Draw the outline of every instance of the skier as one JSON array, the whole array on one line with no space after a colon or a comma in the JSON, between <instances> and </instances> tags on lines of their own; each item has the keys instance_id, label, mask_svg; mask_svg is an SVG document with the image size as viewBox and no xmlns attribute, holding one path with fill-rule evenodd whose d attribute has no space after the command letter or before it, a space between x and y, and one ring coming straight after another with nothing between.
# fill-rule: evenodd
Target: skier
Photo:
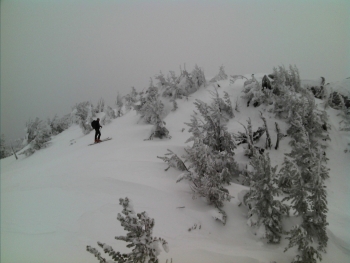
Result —
<instances>
[{"instance_id":1,"label":"skier","mask_svg":"<svg viewBox=\"0 0 350 263\"><path fill-rule=\"evenodd\" d=\"M101 136L100 128L102 128L102 127L99 122L100 119L98 117L96 121L95 119L91 124L92 126L95 130L95 143L101 142L100 138Z\"/></svg>"}]
</instances>

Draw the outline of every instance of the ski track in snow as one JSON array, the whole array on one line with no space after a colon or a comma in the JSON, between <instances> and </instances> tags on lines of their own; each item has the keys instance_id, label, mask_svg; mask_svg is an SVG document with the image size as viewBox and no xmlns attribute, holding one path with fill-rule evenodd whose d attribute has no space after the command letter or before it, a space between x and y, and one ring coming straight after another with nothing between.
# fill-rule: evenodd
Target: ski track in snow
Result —
<instances>
[{"instance_id":1,"label":"ski track in snow","mask_svg":"<svg viewBox=\"0 0 350 263\"><path fill-rule=\"evenodd\" d=\"M209 92L213 87L209 86L191 95L188 101L178 100L178 109L174 112L168 111L165 120L172 139L144 141L149 135L153 126L139 123L139 117L132 111L102 128L102 138L112 137L113 139L94 147L87 147L93 140L93 133L83 136L78 126L73 126L52 139L52 145L27 158L21 155L18 161L11 157L1 160L1 262L12 263L81 262L88 263L97 262L93 256L86 252L86 245L97 247L96 241L104 242L121 252L129 251L125 242L114 240L115 236L126 235L116 218L123 208L119 205L119 198L130 197L136 212L146 211L150 217L155 218L154 236L162 237L169 242L170 253L162 252L159 258L161 263L172 257L174 263L209 263L213 262L228 263L268 263L272 261L279 263L290 263L296 252L295 247L283 253L288 242L283 238L280 245L268 245L257 237L254 230L247 226L247 210L243 205L239 206L242 192L249 188L236 184L231 184L228 189L234 198L223 206L229 217L225 226L211 217L214 207L207 204L203 198L193 199L191 190L186 180L176 184L176 179L181 172L171 168L166 172L167 165L156 156L164 156L169 148L181 157L185 153L186 141L190 136L188 128L183 122L189 122L195 108L193 104L196 98L207 102L212 101ZM331 168L330 177L327 181L328 197L329 244L322 262L350 262L350 242L349 231L350 227L349 186L349 154L345 154L343 149L350 139L349 133L338 131L339 118L335 110L328 110L332 127L330 134L332 141L328 143L327 156L330 160L327 165ZM276 138L274 122L278 122L283 133L289 127L282 120L276 119L263 108L246 107L246 102L240 99L240 112L235 112L235 116L228 125L229 132L244 131L239 122L246 125L246 121L250 116L254 131L263 124L258 110L261 110L266 118L273 145ZM219 82L221 88L217 89L221 97L224 90L228 91L233 105L241 94L243 80L238 80L231 86L228 80ZM269 151L273 165L280 165L283 160L283 152L290 151L289 138L284 138L280 143L280 149ZM243 154L243 149L241 145L236 151L237 162L246 163L250 162ZM263 135L257 145L264 145L266 135ZM195 225L201 225L201 229L187 230ZM292 224L296 219L292 217L285 224ZM261 79L263 74L254 76Z\"/></svg>"}]
</instances>

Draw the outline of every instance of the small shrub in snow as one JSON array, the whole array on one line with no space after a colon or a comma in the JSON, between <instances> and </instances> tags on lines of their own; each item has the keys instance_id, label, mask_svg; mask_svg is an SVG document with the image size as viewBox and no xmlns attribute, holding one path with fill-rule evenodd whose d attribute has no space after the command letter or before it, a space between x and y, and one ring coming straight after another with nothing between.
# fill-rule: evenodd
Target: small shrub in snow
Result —
<instances>
[{"instance_id":1,"label":"small shrub in snow","mask_svg":"<svg viewBox=\"0 0 350 263\"><path fill-rule=\"evenodd\" d=\"M120 203L123 207L122 214L118 213L117 219L128 233L126 236L120 236L114 237L118 240L121 240L127 242L127 247L133 250L129 253L124 253L116 252L111 246L98 242L98 244L103 250L107 254L111 257L113 261L108 261L102 257L100 252L96 249L90 246L87 246L87 251L94 255L98 259L100 263L112 262L123 263L159 263L158 257L161 251L160 245L168 253L168 246L166 241L161 238L153 237L154 219L148 217L147 212L138 213L136 214L129 199L127 197L124 199L119 199Z\"/></svg>"},{"instance_id":2,"label":"small shrub in snow","mask_svg":"<svg viewBox=\"0 0 350 263\"><path fill-rule=\"evenodd\" d=\"M245 76L241 75L230 75L230 83L233 84L234 84L234 82L238 79L244 79L248 80Z\"/></svg>"},{"instance_id":3,"label":"small shrub in snow","mask_svg":"<svg viewBox=\"0 0 350 263\"><path fill-rule=\"evenodd\" d=\"M157 155L157 158L161 159L169 165L165 170L166 171L170 168L172 167L181 171L188 171L187 167L186 166L182 160L173 152L171 150L167 149L168 153L166 153L164 157L158 157ZM168 157L166 156L170 156L170 158Z\"/></svg>"},{"instance_id":4,"label":"small shrub in snow","mask_svg":"<svg viewBox=\"0 0 350 263\"><path fill-rule=\"evenodd\" d=\"M247 127L241 123L240 124L244 127L245 131L245 133L239 132L238 133L233 135L238 145L245 143L247 143L248 147L246 148L245 155L249 157L250 158L257 153L258 150L263 151L264 150L257 147L253 144L258 141L263 134L265 133L266 129L265 127L259 127L257 131L253 132L252 130L252 126L250 118L246 121L248 122L248 126Z\"/></svg>"},{"instance_id":5,"label":"small shrub in snow","mask_svg":"<svg viewBox=\"0 0 350 263\"><path fill-rule=\"evenodd\" d=\"M147 139L145 140L153 140L153 138L161 138L159 139L167 138L171 139L171 137L168 130L165 126L165 122L159 120L153 127L150 137Z\"/></svg>"},{"instance_id":6,"label":"small shrub in snow","mask_svg":"<svg viewBox=\"0 0 350 263\"><path fill-rule=\"evenodd\" d=\"M272 168L270 161L269 154L254 155L249 164L254 168L253 171L248 173L250 184L250 190L244 197L244 202L250 208L248 224L252 226L256 226L264 231L262 237L264 238L270 243L279 243L282 235L282 215L286 215L288 211L287 206L284 205L279 201L273 198L279 195L279 190L275 187L277 166Z\"/></svg>"}]
</instances>

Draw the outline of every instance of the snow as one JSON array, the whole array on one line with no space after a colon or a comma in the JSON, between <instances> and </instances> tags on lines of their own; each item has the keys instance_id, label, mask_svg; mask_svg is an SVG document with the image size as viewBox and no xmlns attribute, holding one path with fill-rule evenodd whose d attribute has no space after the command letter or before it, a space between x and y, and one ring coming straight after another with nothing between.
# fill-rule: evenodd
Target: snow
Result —
<instances>
[{"instance_id":1,"label":"snow","mask_svg":"<svg viewBox=\"0 0 350 263\"><path fill-rule=\"evenodd\" d=\"M73 126L53 138L51 146L28 157L20 154L17 162L13 156L1 160L1 262L10 263L24 262L28 263L97 262L93 255L85 251L87 245L100 249L97 245L97 240L113 247L115 251L129 252L125 242L115 240L114 236L121 236L126 234L115 217L123 210L118 199L128 197L132 202L136 214L146 210L150 217L155 219L154 236L164 238L168 243L169 253L162 252L159 257L161 263L171 259L175 263L216 262L267 263L274 261L281 263L291 262L295 254L295 248L283 252L288 243L283 237L280 245L270 245L261 240L247 224L247 208L243 205L239 206L248 187L236 184L227 187L234 198L223 207L228 215L226 225L213 219L213 215L220 216L214 208L206 203L203 198L193 199L191 190L186 180L176 183L177 179L182 172L171 168L165 173L166 164L156 156L164 156L168 148L181 157L184 153L185 142L190 136L188 128L183 122L189 122L195 108L193 102L198 99L208 102L212 99L208 90L213 90L213 85L208 85L190 96L188 100L178 100L178 108L175 112L169 111L164 120L172 138L170 139L144 141L150 133L153 126L139 123L139 115L132 111L102 127L102 138L112 137L112 140L88 147L93 140L94 134L83 135L79 126ZM350 262L350 211L349 198L350 176L350 154L344 152L350 140L349 132L339 131L339 111L328 109L329 119L331 127L327 153L330 178L326 182L328 193L328 227L329 243L322 262ZM263 107L246 107L246 101L239 100L240 113L236 112L228 127L230 132L244 131L240 123L246 124L246 120L250 117L252 121L253 131L262 125L259 109L265 115L272 143L276 142L275 122L278 122L281 132L285 133L288 126L283 120L277 119ZM231 86L228 79L216 82L221 86L218 90L222 98L223 91L227 91L233 104L242 95L241 91L244 80L237 80ZM288 136L280 141L280 149L269 151L273 166L282 164L284 153L290 151ZM242 166L250 161L244 155L244 149L240 146L236 151L236 160ZM284 222L284 226L291 228L299 219L291 217ZM258 146L264 146L265 135L258 141ZM255 74L255 78L261 81L263 74ZM194 224L202 227L188 231Z\"/></svg>"}]
</instances>

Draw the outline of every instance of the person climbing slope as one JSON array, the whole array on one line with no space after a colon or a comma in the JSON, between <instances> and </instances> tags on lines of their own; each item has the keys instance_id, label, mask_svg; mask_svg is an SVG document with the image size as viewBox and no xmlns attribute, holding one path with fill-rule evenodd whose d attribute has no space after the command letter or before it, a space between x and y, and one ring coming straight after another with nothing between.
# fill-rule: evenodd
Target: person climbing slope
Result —
<instances>
[{"instance_id":1,"label":"person climbing slope","mask_svg":"<svg viewBox=\"0 0 350 263\"><path fill-rule=\"evenodd\" d=\"M95 143L101 142L100 138L101 136L100 128L102 128L102 127L99 122L100 120L98 117L97 120L92 121L91 125L94 130L95 128Z\"/></svg>"}]
</instances>

